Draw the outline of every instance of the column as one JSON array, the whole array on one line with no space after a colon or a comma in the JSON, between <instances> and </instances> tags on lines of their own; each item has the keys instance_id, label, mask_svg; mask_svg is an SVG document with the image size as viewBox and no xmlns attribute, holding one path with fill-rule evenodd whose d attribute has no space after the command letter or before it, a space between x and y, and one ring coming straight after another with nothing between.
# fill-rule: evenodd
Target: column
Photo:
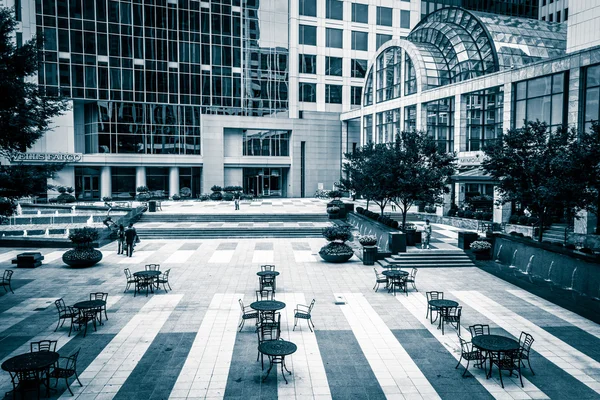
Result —
<instances>
[{"instance_id":1,"label":"column","mask_svg":"<svg viewBox=\"0 0 600 400\"><path fill-rule=\"evenodd\" d=\"M441 216L447 216L452 204L452 185L446 185L446 188L447 192L444 192L442 195L443 202L441 206L436 208L436 215Z\"/></svg>"},{"instance_id":2,"label":"column","mask_svg":"<svg viewBox=\"0 0 600 400\"><path fill-rule=\"evenodd\" d=\"M143 166L140 166L136 167L136 190L137 192L137 187L143 186L147 186L146 175L146 168Z\"/></svg>"},{"instance_id":3,"label":"column","mask_svg":"<svg viewBox=\"0 0 600 400\"><path fill-rule=\"evenodd\" d=\"M174 195L179 195L179 168L177 167L170 167L169 172L169 197L172 197Z\"/></svg>"},{"instance_id":4,"label":"column","mask_svg":"<svg viewBox=\"0 0 600 400\"><path fill-rule=\"evenodd\" d=\"M581 234L593 234L595 231L597 218L594 214L589 212L585 210L580 210L577 214L574 223L574 233Z\"/></svg>"},{"instance_id":5,"label":"column","mask_svg":"<svg viewBox=\"0 0 600 400\"><path fill-rule=\"evenodd\" d=\"M112 197L112 188L111 169L110 165L101 167L100 182L100 198L108 197Z\"/></svg>"},{"instance_id":6,"label":"column","mask_svg":"<svg viewBox=\"0 0 600 400\"><path fill-rule=\"evenodd\" d=\"M511 215L511 202L504 203L506 204L501 204L502 197L497 187L495 185L494 189L493 204L493 223L507 223Z\"/></svg>"}]
</instances>

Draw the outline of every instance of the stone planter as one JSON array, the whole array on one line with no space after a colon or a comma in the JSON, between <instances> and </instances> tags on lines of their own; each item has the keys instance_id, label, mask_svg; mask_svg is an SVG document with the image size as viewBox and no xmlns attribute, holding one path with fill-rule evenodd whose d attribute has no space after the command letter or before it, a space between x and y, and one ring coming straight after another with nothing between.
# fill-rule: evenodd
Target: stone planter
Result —
<instances>
[{"instance_id":1,"label":"stone planter","mask_svg":"<svg viewBox=\"0 0 600 400\"><path fill-rule=\"evenodd\" d=\"M374 265L375 262L377 257L378 247L376 246L363 246L363 264L366 265Z\"/></svg>"},{"instance_id":2,"label":"stone planter","mask_svg":"<svg viewBox=\"0 0 600 400\"><path fill-rule=\"evenodd\" d=\"M421 232L416 230L407 230L405 231L406 235L406 245L409 246L414 246L419 243L421 243Z\"/></svg>"},{"instance_id":3,"label":"stone planter","mask_svg":"<svg viewBox=\"0 0 600 400\"><path fill-rule=\"evenodd\" d=\"M320 252L319 253L320 257L325 261L327 262L334 263L342 263L348 261L353 255L354 254L340 255L330 255Z\"/></svg>"},{"instance_id":4,"label":"stone planter","mask_svg":"<svg viewBox=\"0 0 600 400\"><path fill-rule=\"evenodd\" d=\"M487 250L485 251L473 251L476 260L491 260L491 251Z\"/></svg>"},{"instance_id":5,"label":"stone planter","mask_svg":"<svg viewBox=\"0 0 600 400\"><path fill-rule=\"evenodd\" d=\"M81 249L77 248L69 250L63 254L62 259L64 263L74 268L83 268L90 267L98 263L102 258L102 253L97 250L89 248Z\"/></svg>"}]
</instances>

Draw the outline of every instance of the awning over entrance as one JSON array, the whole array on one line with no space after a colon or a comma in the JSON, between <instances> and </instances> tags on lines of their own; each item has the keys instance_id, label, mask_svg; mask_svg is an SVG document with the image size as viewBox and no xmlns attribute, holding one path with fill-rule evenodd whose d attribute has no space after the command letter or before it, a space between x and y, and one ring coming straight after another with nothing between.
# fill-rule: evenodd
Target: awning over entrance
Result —
<instances>
[{"instance_id":1,"label":"awning over entrance","mask_svg":"<svg viewBox=\"0 0 600 400\"><path fill-rule=\"evenodd\" d=\"M496 181L482 170L484 169L480 167L477 167L466 170L463 170L456 175L452 176L452 180L456 182L465 183L493 183Z\"/></svg>"}]
</instances>

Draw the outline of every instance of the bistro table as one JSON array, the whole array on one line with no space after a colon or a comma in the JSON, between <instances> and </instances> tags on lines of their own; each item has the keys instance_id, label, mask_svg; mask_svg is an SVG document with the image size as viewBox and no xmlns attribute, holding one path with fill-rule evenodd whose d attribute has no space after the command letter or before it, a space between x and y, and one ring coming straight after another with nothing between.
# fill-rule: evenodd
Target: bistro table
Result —
<instances>
[{"instance_id":1,"label":"bistro table","mask_svg":"<svg viewBox=\"0 0 600 400\"><path fill-rule=\"evenodd\" d=\"M393 290L394 297L396 294L395 286L393 282L393 281L405 278L410 274L406 271L393 269L389 269L382 272L382 274L386 276L391 279L391 289L388 289L388 293ZM405 288L405 294L406 292L406 286Z\"/></svg>"},{"instance_id":2,"label":"bistro table","mask_svg":"<svg viewBox=\"0 0 600 400\"><path fill-rule=\"evenodd\" d=\"M78 309L81 315L82 314L91 310L97 310L99 315L100 315L99 320L100 325L103 325L101 315L103 314L100 312L106 305L106 301L97 299L98 300L87 300L76 303L71 307Z\"/></svg>"},{"instance_id":3,"label":"bistro table","mask_svg":"<svg viewBox=\"0 0 600 400\"><path fill-rule=\"evenodd\" d=\"M148 294L148 288L150 288L151 292L154 293L153 290L154 285L156 280L157 280L161 273L160 271L150 270L143 270L145 271L140 271L133 273L133 276L141 279L145 281L146 291L146 297Z\"/></svg>"},{"instance_id":4,"label":"bistro table","mask_svg":"<svg viewBox=\"0 0 600 400\"><path fill-rule=\"evenodd\" d=\"M292 354L297 351L297 346L291 342L283 340L268 340L259 344L258 348L259 352L269 357L270 362L270 366L264 378L263 376L263 382L267 379L274 364L281 364L281 373L287 385L288 382L284 373L284 368L291 376L291 372L287 368L285 364L285 357Z\"/></svg>"},{"instance_id":5,"label":"bistro table","mask_svg":"<svg viewBox=\"0 0 600 400\"><path fill-rule=\"evenodd\" d=\"M264 277L272 277L273 279L273 289L275 292L276 288L276 277L279 276L280 273L278 271L270 270L263 270L265 271L261 271L257 272L257 277L258 275L261 280Z\"/></svg>"},{"instance_id":6,"label":"bistro table","mask_svg":"<svg viewBox=\"0 0 600 400\"><path fill-rule=\"evenodd\" d=\"M443 329L442 325L443 321L443 317L448 313L450 308L458 307L459 303L455 301L451 300L443 299L432 299L427 303L433 308L438 310L438 318L439 320L438 325L438 329Z\"/></svg>"},{"instance_id":7,"label":"bistro table","mask_svg":"<svg viewBox=\"0 0 600 400\"><path fill-rule=\"evenodd\" d=\"M499 335L478 335L471 338L472 345L484 352L488 353L490 357L490 369L487 378L491 377L494 353L498 353L498 358L500 357L500 353L504 353L518 350L520 346L519 342L515 339Z\"/></svg>"},{"instance_id":8,"label":"bistro table","mask_svg":"<svg viewBox=\"0 0 600 400\"><path fill-rule=\"evenodd\" d=\"M1 368L11 374L11 378L13 385L13 393L16 389L18 384L15 377L31 373L35 373L36 379L40 380L40 373L46 371L45 377L46 393L46 397L50 396L50 381L48 369L58 361L59 357L59 353L50 351L44 351L42 352L31 352L18 355L7 360L2 363ZM12 376L14 372L16 376Z\"/></svg>"},{"instance_id":9,"label":"bistro table","mask_svg":"<svg viewBox=\"0 0 600 400\"><path fill-rule=\"evenodd\" d=\"M259 312L260 316L264 318L274 320L274 312L283 309L287 305L283 302L274 300L260 300L262 301L257 301L250 304L251 308ZM260 320L263 318L259 318L259 322Z\"/></svg>"}]
</instances>

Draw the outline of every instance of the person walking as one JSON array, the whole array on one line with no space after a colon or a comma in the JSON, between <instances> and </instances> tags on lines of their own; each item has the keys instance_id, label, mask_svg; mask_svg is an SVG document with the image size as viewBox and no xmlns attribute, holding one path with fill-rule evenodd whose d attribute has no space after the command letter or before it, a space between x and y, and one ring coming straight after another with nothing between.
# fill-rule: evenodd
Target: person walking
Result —
<instances>
[{"instance_id":1,"label":"person walking","mask_svg":"<svg viewBox=\"0 0 600 400\"><path fill-rule=\"evenodd\" d=\"M124 254L126 249L125 248L125 229L123 225L124 224L120 224L117 232L118 250L118 254Z\"/></svg>"},{"instance_id":2,"label":"person walking","mask_svg":"<svg viewBox=\"0 0 600 400\"><path fill-rule=\"evenodd\" d=\"M133 250L137 237L137 232L135 228L133 227L133 223L130 223L126 231L125 232L125 237L127 248L127 253L128 257L132 257Z\"/></svg>"},{"instance_id":3,"label":"person walking","mask_svg":"<svg viewBox=\"0 0 600 400\"><path fill-rule=\"evenodd\" d=\"M426 219L424 228L422 234L422 249L426 248L429 249L431 245L429 245L432 232L432 227L430 224L430 220Z\"/></svg>"},{"instance_id":4,"label":"person walking","mask_svg":"<svg viewBox=\"0 0 600 400\"><path fill-rule=\"evenodd\" d=\"M240 196L237 192L234 196L234 200L235 210L239 210L240 208L240 204L239 200Z\"/></svg>"}]
</instances>

